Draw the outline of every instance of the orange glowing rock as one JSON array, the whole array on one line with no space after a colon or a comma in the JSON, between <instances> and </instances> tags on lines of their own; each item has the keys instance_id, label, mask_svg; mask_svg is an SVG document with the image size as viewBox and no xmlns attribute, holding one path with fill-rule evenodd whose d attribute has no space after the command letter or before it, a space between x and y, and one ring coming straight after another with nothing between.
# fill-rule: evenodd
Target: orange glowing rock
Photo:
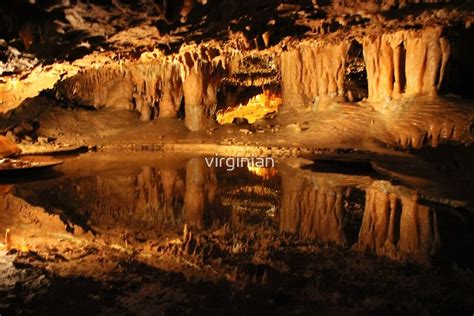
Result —
<instances>
[{"instance_id":1,"label":"orange glowing rock","mask_svg":"<svg viewBox=\"0 0 474 316\"><path fill-rule=\"evenodd\" d=\"M19 250L20 252L25 253L29 252L29 247L27 245L23 244L19 247Z\"/></svg>"},{"instance_id":2,"label":"orange glowing rock","mask_svg":"<svg viewBox=\"0 0 474 316\"><path fill-rule=\"evenodd\" d=\"M261 177L266 180L270 179L275 176L276 176L277 172L277 168L273 168L257 167L250 165L248 165L247 168L250 172Z\"/></svg>"},{"instance_id":3,"label":"orange glowing rock","mask_svg":"<svg viewBox=\"0 0 474 316\"><path fill-rule=\"evenodd\" d=\"M282 103L282 99L278 96L269 91L264 91L264 93L258 95L250 99L246 105L240 104L237 106L226 110L222 110L217 112L217 120L219 124L229 124L233 122L235 118L245 118L251 124L269 114L278 112L279 107Z\"/></svg>"}]
</instances>

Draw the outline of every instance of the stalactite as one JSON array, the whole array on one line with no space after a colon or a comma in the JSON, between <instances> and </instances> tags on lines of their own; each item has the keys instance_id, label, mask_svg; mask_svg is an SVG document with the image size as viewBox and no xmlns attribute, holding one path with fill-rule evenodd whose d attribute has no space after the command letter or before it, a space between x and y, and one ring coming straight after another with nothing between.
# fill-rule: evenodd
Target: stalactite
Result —
<instances>
[{"instance_id":1,"label":"stalactite","mask_svg":"<svg viewBox=\"0 0 474 316\"><path fill-rule=\"evenodd\" d=\"M222 77L221 72L225 67L225 58L221 57L219 51L211 47L203 47L190 46L188 47L183 47L180 52L181 70L181 76L183 83L183 89L185 104L185 123L188 128L193 131L203 130L209 128L212 122L211 118L215 111L217 106L217 92Z\"/></svg>"},{"instance_id":2,"label":"stalactite","mask_svg":"<svg viewBox=\"0 0 474 316\"><path fill-rule=\"evenodd\" d=\"M123 64L121 62L104 66L97 69L90 69L65 80L57 85L56 90L57 97L86 105L91 105L98 108L107 107L134 109L140 113L142 120L148 120L160 117L176 117L179 107L184 96L186 117L185 124L189 129L194 131L206 129L211 125L213 114L217 105L217 91L220 84L223 71L226 67L225 56L217 49L210 46L191 45L182 47L181 51L177 54L166 56L158 50L142 54L139 60Z\"/></svg>"},{"instance_id":3,"label":"stalactite","mask_svg":"<svg viewBox=\"0 0 474 316\"><path fill-rule=\"evenodd\" d=\"M159 99L159 94L158 83L161 64L159 63L147 63L143 64L139 64L130 69L131 75L131 81L133 86L132 99L138 112L140 112L142 120L149 120L154 118L153 112Z\"/></svg>"},{"instance_id":4,"label":"stalactite","mask_svg":"<svg viewBox=\"0 0 474 316\"><path fill-rule=\"evenodd\" d=\"M436 95L441 86L450 52L450 43L442 34L443 29L439 27L416 30L406 30L374 36L370 35L363 39L363 51L367 69L369 101L384 101L392 98L411 97L422 95Z\"/></svg>"},{"instance_id":5,"label":"stalactite","mask_svg":"<svg viewBox=\"0 0 474 316\"><path fill-rule=\"evenodd\" d=\"M283 101L285 105L298 108L303 108L311 105L316 106L325 99L331 99L344 94L344 87L345 63L350 43L347 41L342 41L338 43L304 42L296 47L282 53L281 58L282 87Z\"/></svg>"},{"instance_id":6,"label":"stalactite","mask_svg":"<svg viewBox=\"0 0 474 316\"><path fill-rule=\"evenodd\" d=\"M183 97L182 86L180 75L180 71L179 64L175 62L164 64L162 81L161 82L161 98L159 104L160 109L159 112L159 117L176 117Z\"/></svg>"}]
</instances>

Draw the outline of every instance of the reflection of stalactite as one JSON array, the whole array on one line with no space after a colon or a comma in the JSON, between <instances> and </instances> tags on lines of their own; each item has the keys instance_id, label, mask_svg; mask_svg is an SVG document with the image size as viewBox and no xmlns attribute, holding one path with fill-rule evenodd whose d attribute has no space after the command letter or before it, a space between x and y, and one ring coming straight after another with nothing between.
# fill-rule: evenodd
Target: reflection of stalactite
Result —
<instances>
[{"instance_id":1,"label":"reflection of stalactite","mask_svg":"<svg viewBox=\"0 0 474 316\"><path fill-rule=\"evenodd\" d=\"M285 232L300 233L303 237L310 238L317 238L328 241L333 241L339 244L345 244L346 240L343 228L343 210L342 206L343 198L343 188L332 188L327 185L320 185L316 186L310 179L304 178L289 177L285 175L282 178L282 195L280 217L280 230Z\"/></svg>"},{"instance_id":2,"label":"reflection of stalactite","mask_svg":"<svg viewBox=\"0 0 474 316\"><path fill-rule=\"evenodd\" d=\"M374 186L366 190L366 203L363 221L359 236L359 240L355 248L361 250L369 250L379 255L385 255L394 259L404 259L413 260L422 263L429 263L431 258L436 252L440 245L437 227L436 215L433 210L426 206L420 205L417 201L415 196L406 196L388 192L382 188Z\"/></svg>"},{"instance_id":3,"label":"reflection of stalactite","mask_svg":"<svg viewBox=\"0 0 474 316\"><path fill-rule=\"evenodd\" d=\"M169 221L167 222L175 225L179 224L180 220L182 217L182 210L184 203L184 192L185 188L183 179L179 175L178 170L161 170L161 176L164 198L163 213L163 217Z\"/></svg>"},{"instance_id":4,"label":"reflection of stalactite","mask_svg":"<svg viewBox=\"0 0 474 316\"><path fill-rule=\"evenodd\" d=\"M343 95L345 68L345 63L350 42L345 41L335 44L319 45L317 42L300 44L298 47L282 53L281 58L282 84L283 103L289 106L304 107L312 104L317 105L318 101Z\"/></svg>"},{"instance_id":5,"label":"reflection of stalactite","mask_svg":"<svg viewBox=\"0 0 474 316\"><path fill-rule=\"evenodd\" d=\"M186 223L191 226L203 227L204 223L205 212L209 210L211 206L215 203L217 190L217 179L214 170L207 167L204 159L198 158L193 158L186 164L186 189L184 201L184 218Z\"/></svg>"},{"instance_id":6,"label":"reflection of stalactite","mask_svg":"<svg viewBox=\"0 0 474 316\"><path fill-rule=\"evenodd\" d=\"M96 224L102 224L114 222L124 222L132 224L144 223L148 224L173 225L181 226L184 194L184 180L178 170L159 170L152 167L144 166L138 174L124 175L116 175L107 177L97 176L95 185L81 185L80 192L87 192L82 195L73 197L85 212L90 213L91 220Z\"/></svg>"}]
</instances>

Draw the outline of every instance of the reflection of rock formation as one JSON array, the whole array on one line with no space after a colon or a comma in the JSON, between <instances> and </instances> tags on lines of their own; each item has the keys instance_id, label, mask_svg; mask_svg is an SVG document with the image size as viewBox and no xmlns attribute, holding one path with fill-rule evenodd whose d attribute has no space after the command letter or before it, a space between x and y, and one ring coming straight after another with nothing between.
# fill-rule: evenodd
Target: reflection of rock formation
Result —
<instances>
[{"instance_id":1,"label":"reflection of rock formation","mask_svg":"<svg viewBox=\"0 0 474 316\"><path fill-rule=\"evenodd\" d=\"M157 173L155 168L148 167L142 167L142 171L138 176L137 182L138 194L136 210L145 210L146 213L153 217L149 219L164 224L170 224L174 225L178 224L181 216L181 210L183 203L184 187L184 183L177 170L161 170Z\"/></svg>"},{"instance_id":2,"label":"reflection of rock formation","mask_svg":"<svg viewBox=\"0 0 474 316\"><path fill-rule=\"evenodd\" d=\"M217 185L217 181L215 173L212 169L208 168L204 160L200 158L193 158L186 164L186 191L184 201L184 218L186 223L191 226L203 227L204 221L204 215L205 211L210 209L214 203L216 198Z\"/></svg>"},{"instance_id":3,"label":"reflection of rock formation","mask_svg":"<svg viewBox=\"0 0 474 316\"><path fill-rule=\"evenodd\" d=\"M299 172L292 169L282 173L282 191L279 224L280 231L294 233L306 238L315 238L325 241L332 241L345 246L402 261L409 261L426 264L455 261L460 264L469 266L473 259L465 258L466 249L472 248L472 238L470 218L446 206L420 203L416 191L399 186L394 186L385 181L375 180L365 176L353 176L349 175Z\"/></svg>"},{"instance_id":4,"label":"reflection of rock formation","mask_svg":"<svg viewBox=\"0 0 474 316\"><path fill-rule=\"evenodd\" d=\"M71 219L96 228L115 229L127 228L134 229L159 229L155 232L161 232L160 228L176 228L181 229L185 221L190 226L203 227L206 219L213 215L212 211L220 207L220 201L217 197L217 180L214 168L208 168L203 158L197 158L189 160L186 165L186 169L174 168L172 164L161 167L148 166L125 168L114 168L95 172L95 175L68 177L61 180L47 180L42 182L25 185L21 185L16 188L16 194L27 199L32 203L43 206L49 209L55 209Z\"/></svg>"},{"instance_id":5,"label":"reflection of rock formation","mask_svg":"<svg viewBox=\"0 0 474 316\"><path fill-rule=\"evenodd\" d=\"M145 229L162 227L166 225L172 227L181 227L183 223L182 211L183 211L185 183L183 170L170 168L161 170L155 167L144 166L139 169L134 168L127 168L97 171L95 175L68 177L58 180L48 180L22 185L18 185L15 189L16 195L23 197L31 203L42 206L48 209L55 209L74 222L79 222L85 225L108 229L115 228L139 227Z\"/></svg>"},{"instance_id":6,"label":"reflection of rock formation","mask_svg":"<svg viewBox=\"0 0 474 316\"><path fill-rule=\"evenodd\" d=\"M440 246L439 235L437 225L436 213L428 207L418 203L416 195L411 193L402 194L389 192L395 190L387 183L381 181L375 183L366 190L366 205L358 242L355 248L362 250L369 250L379 255L384 255L396 259L408 259L427 264Z\"/></svg>"},{"instance_id":7,"label":"reflection of rock formation","mask_svg":"<svg viewBox=\"0 0 474 316\"><path fill-rule=\"evenodd\" d=\"M143 166L139 174L125 175L117 175L106 177L98 176L96 191L92 190L86 194L91 196L91 206L94 211L91 215L91 219L97 223L101 223L119 220L126 220L130 223L157 224L163 225L168 224L175 225L179 224L183 202L184 190L184 182L182 177L177 170L161 170L147 166Z\"/></svg>"},{"instance_id":8,"label":"reflection of rock formation","mask_svg":"<svg viewBox=\"0 0 474 316\"><path fill-rule=\"evenodd\" d=\"M339 244L345 244L346 240L343 227L343 195L345 190L341 188L332 187L326 184L317 182L316 178L308 177L292 177L285 174L282 178L282 195L280 217L280 230L286 232L299 233L303 236L309 238L317 238L328 241L333 241Z\"/></svg>"},{"instance_id":9,"label":"reflection of rock formation","mask_svg":"<svg viewBox=\"0 0 474 316\"><path fill-rule=\"evenodd\" d=\"M164 199L163 210L163 218L166 219L173 224L178 224L181 217L181 211L184 201L184 192L185 188L183 179L179 175L178 170L161 170L161 178L163 190Z\"/></svg>"}]
</instances>

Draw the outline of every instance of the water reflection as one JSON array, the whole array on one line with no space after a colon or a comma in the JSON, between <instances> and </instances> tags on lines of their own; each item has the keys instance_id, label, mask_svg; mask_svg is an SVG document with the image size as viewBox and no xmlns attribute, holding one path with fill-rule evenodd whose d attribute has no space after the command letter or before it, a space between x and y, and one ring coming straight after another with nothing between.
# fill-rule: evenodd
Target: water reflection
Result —
<instances>
[{"instance_id":1,"label":"water reflection","mask_svg":"<svg viewBox=\"0 0 474 316\"><path fill-rule=\"evenodd\" d=\"M420 204L415 192L395 192L400 189L382 181L375 182L366 189L366 198L364 215L358 242L354 248L368 250L380 255L385 255L397 259L411 259L418 262L429 263L430 258L437 254L441 245L436 215L436 211L425 205Z\"/></svg>"},{"instance_id":2,"label":"water reflection","mask_svg":"<svg viewBox=\"0 0 474 316\"><path fill-rule=\"evenodd\" d=\"M346 244L346 238L344 234L343 223L343 201L347 194L347 190L342 187L335 187L331 186L326 183L317 183L318 178L310 177L296 177L286 174L282 178L282 190L281 205L279 223L280 230L284 232L299 233L304 237L313 238L317 238L328 241L333 241L339 244Z\"/></svg>"},{"instance_id":3,"label":"water reflection","mask_svg":"<svg viewBox=\"0 0 474 316\"><path fill-rule=\"evenodd\" d=\"M103 232L123 229L138 230L157 235L167 230L180 231L185 223L195 229L206 229L226 223L237 229L243 225L263 225L283 233L291 233L303 238L318 239L397 260L404 260L427 264L440 260L462 262L472 264L470 256L460 256L472 252L472 220L468 215L447 206L424 202L414 190L366 175L335 173L320 173L291 167L281 160L277 169L261 172L240 168L228 173L224 168L208 167L203 158L189 158L178 160L174 157L158 161L132 161L125 163L119 160L105 164L95 163L102 157L88 154L67 162L60 169L63 175L57 178L28 183L16 184L11 194L21 197L32 204L44 207L51 212L55 212L86 229L95 229Z\"/></svg>"},{"instance_id":4,"label":"water reflection","mask_svg":"<svg viewBox=\"0 0 474 316\"><path fill-rule=\"evenodd\" d=\"M208 168L205 162L202 158L191 158L186 165L186 189L184 201L184 218L186 223L191 226L195 226L199 228L203 228L204 219L206 209L210 212L213 210L213 206L217 204L216 198L217 192L217 180L214 168Z\"/></svg>"}]
</instances>

